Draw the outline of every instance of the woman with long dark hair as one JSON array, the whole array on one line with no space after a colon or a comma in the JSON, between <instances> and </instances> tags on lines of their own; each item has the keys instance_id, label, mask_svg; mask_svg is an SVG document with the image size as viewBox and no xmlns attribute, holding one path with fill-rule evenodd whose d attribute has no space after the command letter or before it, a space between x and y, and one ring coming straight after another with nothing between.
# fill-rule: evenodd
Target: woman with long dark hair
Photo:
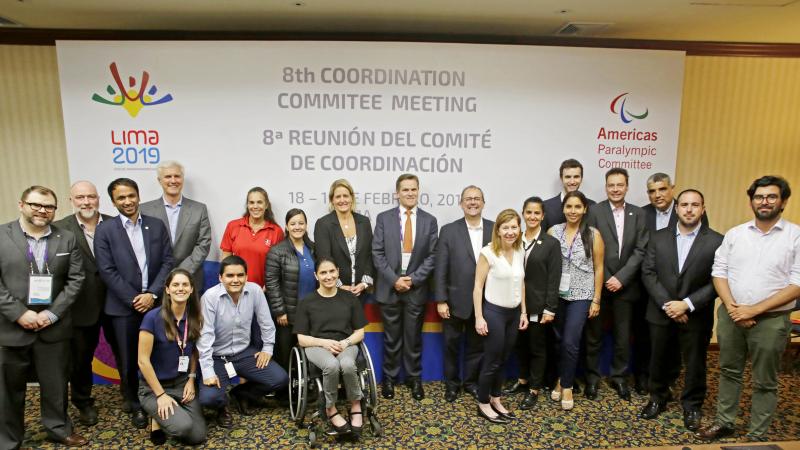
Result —
<instances>
[{"instance_id":1,"label":"woman with long dark hair","mask_svg":"<svg viewBox=\"0 0 800 450\"><path fill-rule=\"evenodd\" d=\"M206 426L200 404L196 397L196 375L198 354L195 343L200 336L203 320L199 300L194 288L191 274L184 269L178 268L170 272L166 279L162 306L153 309L144 316L139 332L138 363L142 379L138 394L143 409L155 421L151 435L152 442L157 445L164 444L167 434L190 445L198 444L206 440Z\"/></svg>"},{"instance_id":2,"label":"woman with long dark hair","mask_svg":"<svg viewBox=\"0 0 800 450\"><path fill-rule=\"evenodd\" d=\"M602 290L604 245L599 231L587 224L588 200L579 190L566 193L561 205L567 222L552 226L547 233L559 240L562 259L562 272L558 288L559 302L555 330L559 359L558 369L559 380L551 393L551 398L556 401L560 400L562 409L569 410L573 408L574 404L572 389L574 381L582 333L587 320L597 316L600 311L600 295Z\"/></svg>"},{"instance_id":3,"label":"woman with long dark hair","mask_svg":"<svg viewBox=\"0 0 800 450\"><path fill-rule=\"evenodd\" d=\"M267 256L265 274L266 294L273 320L276 325L274 359L283 367L288 368L291 348L296 344L296 338L292 331L298 301L313 292L317 286L315 275L314 244L308 237L306 215L302 209L292 208L286 215L286 238L271 249Z\"/></svg>"}]
</instances>

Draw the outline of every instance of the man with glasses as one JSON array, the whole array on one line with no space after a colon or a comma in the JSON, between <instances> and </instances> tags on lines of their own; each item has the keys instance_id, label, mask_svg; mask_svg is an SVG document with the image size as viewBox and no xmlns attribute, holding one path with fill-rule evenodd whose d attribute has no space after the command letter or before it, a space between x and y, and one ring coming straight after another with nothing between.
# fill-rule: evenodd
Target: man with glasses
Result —
<instances>
[{"instance_id":1,"label":"man with glasses","mask_svg":"<svg viewBox=\"0 0 800 450\"><path fill-rule=\"evenodd\" d=\"M772 420L777 403L778 373L781 357L787 343L790 329L789 315L800 295L800 226L781 218L791 193L788 182L779 176L764 176L754 181L747 191L755 218L728 231L716 253L712 271L716 291L724 305L717 309L717 338L719 345L720 377L716 420L711 426L700 431L697 436L702 439L712 440L734 434L747 354L751 357L752 389L752 401L748 436L749 440L758 440L764 437Z\"/></svg>"},{"instance_id":2,"label":"man with glasses","mask_svg":"<svg viewBox=\"0 0 800 450\"><path fill-rule=\"evenodd\" d=\"M24 409L28 375L33 370L40 384L41 420L49 439L67 446L81 446L89 444L87 439L75 433L68 415L67 380L69 347L72 330L71 307L77 296L84 279L81 257L75 237L71 232L51 225L57 206L57 197L51 189L40 186L31 186L22 193L19 203L20 218L0 226L0 449L15 449L21 446L24 436Z\"/></svg>"}]
</instances>

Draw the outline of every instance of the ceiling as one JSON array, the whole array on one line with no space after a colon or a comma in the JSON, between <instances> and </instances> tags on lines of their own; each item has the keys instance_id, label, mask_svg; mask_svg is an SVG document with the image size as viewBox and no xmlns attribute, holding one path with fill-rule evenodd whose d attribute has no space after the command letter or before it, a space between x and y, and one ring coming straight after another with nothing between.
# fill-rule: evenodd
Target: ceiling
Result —
<instances>
[{"instance_id":1,"label":"ceiling","mask_svg":"<svg viewBox=\"0 0 800 450\"><path fill-rule=\"evenodd\" d=\"M800 0L453 0L75 0L0 0L0 17L16 22L23 27L88 30L146 30L343 33L471 35L535 37L552 36L568 22L606 24L577 34L583 37L765 43L800 43Z\"/></svg>"}]
</instances>

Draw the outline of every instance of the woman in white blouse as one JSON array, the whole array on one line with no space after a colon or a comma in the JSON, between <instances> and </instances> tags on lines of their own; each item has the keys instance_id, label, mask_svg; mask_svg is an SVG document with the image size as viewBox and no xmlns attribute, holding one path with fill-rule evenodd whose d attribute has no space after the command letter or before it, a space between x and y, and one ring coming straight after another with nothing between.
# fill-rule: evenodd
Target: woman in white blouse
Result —
<instances>
[{"instance_id":1,"label":"woman in white blouse","mask_svg":"<svg viewBox=\"0 0 800 450\"><path fill-rule=\"evenodd\" d=\"M526 329L528 325L527 314L525 308L524 263L524 252L521 242L521 217L512 209L506 209L499 214L495 222L492 235L492 242L481 250L476 270L473 298L477 333L485 338L478 392L478 414L493 423L507 423L518 418L501 404L500 398L504 376L504 363L512 351L518 331Z\"/></svg>"}]
</instances>

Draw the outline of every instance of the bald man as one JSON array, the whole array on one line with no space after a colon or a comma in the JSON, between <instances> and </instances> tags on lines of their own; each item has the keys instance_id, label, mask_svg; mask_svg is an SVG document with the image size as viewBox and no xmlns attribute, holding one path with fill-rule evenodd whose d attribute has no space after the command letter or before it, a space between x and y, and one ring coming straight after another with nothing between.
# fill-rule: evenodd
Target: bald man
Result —
<instances>
[{"instance_id":1,"label":"bald man","mask_svg":"<svg viewBox=\"0 0 800 450\"><path fill-rule=\"evenodd\" d=\"M92 364L93 356L99 340L100 327L104 322L103 308L106 288L99 276L93 252L93 239L97 224L111 217L99 213L99 197L96 187L89 181L78 181L71 186L69 199L74 213L54 223L57 227L68 230L75 235L82 258L82 269L85 279L81 291L72 307L73 335L70 343L72 359L69 376L72 402L78 410L80 423L87 426L95 425L99 419L91 393L93 381L92 372ZM112 336L109 331L105 336Z\"/></svg>"}]
</instances>

